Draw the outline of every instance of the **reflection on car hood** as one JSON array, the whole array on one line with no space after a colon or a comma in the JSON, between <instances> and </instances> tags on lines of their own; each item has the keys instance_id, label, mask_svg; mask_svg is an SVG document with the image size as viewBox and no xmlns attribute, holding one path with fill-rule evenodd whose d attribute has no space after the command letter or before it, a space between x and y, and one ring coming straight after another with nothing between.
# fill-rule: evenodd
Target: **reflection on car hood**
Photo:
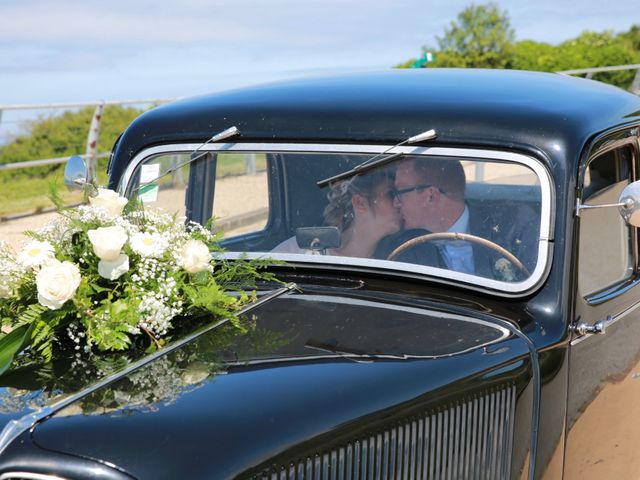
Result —
<instances>
[{"instance_id":1,"label":"reflection on car hood","mask_svg":"<svg viewBox=\"0 0 640 480\"><path fill-rule=\"evenodd\" d=\"M225 478L238 474L249 465L255 465L286 449L356 419L426 396L429 392L528 355L523 341L510 336L507 330L487 322L448 313L343 297L299 295L279 299L257 310L254 332L234 338L232 343L216 350L215 331L76 402L35 428L33 440L44 448L79 454L124 466L135 476L149 477L149 462L154 461L153 477L178 478L188 471L192 477Z\"/></svg>"}]
</instances>

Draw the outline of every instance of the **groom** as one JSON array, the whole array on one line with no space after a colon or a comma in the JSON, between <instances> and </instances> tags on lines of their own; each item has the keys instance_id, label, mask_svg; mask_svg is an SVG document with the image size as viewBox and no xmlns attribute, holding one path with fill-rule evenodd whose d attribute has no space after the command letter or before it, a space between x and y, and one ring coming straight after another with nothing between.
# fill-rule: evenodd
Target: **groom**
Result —
<instances>
[{"instance_id":1,"label":"groom","mask_svg":"<svg viewBox=\"0 0 640 480\"><path fill-rule=\"evenodd\" d=\"M377 251L379 257L385 257L396 247L416 237L430 233L446 232L471 234L491 241L507 249L522 261L530 272L534 267L537 254L537 226L534 212L527 207L507 207L508 214L497 218L494 210L482 205L470 206L465 200L466 178L460 161L422 157L411 157L398 164L395 179L394 205L401 210L405 231L383 240ZM496 278L496 263L501 256L495 251L477 244L459 240L440 240L420 244L401 253L395 260L410 263L434 266L459 272L473 274L489 278Z\"/></svg>"}]
</instances>

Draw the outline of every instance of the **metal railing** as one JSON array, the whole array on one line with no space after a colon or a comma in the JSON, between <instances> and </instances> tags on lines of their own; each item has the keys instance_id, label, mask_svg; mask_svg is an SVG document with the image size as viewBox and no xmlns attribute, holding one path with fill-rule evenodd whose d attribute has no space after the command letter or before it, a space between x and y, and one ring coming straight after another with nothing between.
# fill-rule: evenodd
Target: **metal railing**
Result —
<instances>
[{"instance_id":1,"label":"metal railing","mask_svg":"<svg viewBox=\"0 0 640 480\"><path fill-rule=\"evenodd\" d=\"M636 70L635 76L628 90L633 93L640 95L640 64L630 64L628 65L611 66L601 67L597 67L559 71L556 73L567 75L585 75L585 78L590 79L597 73L618 71L631 70Z\"/></svg>"},{"instance_id":2,"label":"metal railing","mask_svg":"<svg viewBox=\"0 0 640 480\"><path fill-rule=\"evenodd\" d=\"M95 107L94 113L88 126L88 132L85 153L80 155L85 159L90 170L95 173L98 158L105 158L109 156L109 152L98 152L98 142L100 134L100 128L104 118L104 107L110 105L146 105L155 106L177 100L173 98L165 99L141 99L87 102L28 104L0 104L0 127L2 124L3 112L20 110L69 109L88 107ZM640 95L640 64L632 64L624 65L578 69L559 71L555 73L566 75L583 75L587 78L592 78L594 74L605 72L637 70L629 90L633 93ZM11 163L0 163L0 172L48 165L63 164L68 160L69 156L31 160ZM246 170L248 174L255 174L255 156L247 156L246 163Z\"/></svg>"},{"instance_id":3,"label":"metal railing","mask_svg":"<svg viewBox=\"0 0 640 480\"><path fill-rule=\"evenodd\" d=\"M108 105L150 105L155 106L175 100L176 99L139 99L135 100L123 100L88 102L62 103L28 104L0 104L0 125L2 125L3 112L22 110L69 109L88 107L95 106L94 113L88 126L88 133L85 152L82 156L87 162L90 169L95 169L97 159L107 157L110 152L104 152L100 153L97 149L100 132L100 128L104 117L104 107ZM0 171L11 170L47 165L51 165L64 163L68 160L69 156L64 157L30 160L19 162L0 164Z\"/></svg>"}]
</instances>

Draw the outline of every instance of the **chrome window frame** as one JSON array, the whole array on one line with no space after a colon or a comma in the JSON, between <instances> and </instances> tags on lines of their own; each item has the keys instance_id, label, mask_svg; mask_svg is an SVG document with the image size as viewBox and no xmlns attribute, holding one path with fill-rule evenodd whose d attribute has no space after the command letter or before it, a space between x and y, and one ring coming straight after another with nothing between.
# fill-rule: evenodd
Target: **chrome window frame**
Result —
<instances>
[{"instance_id":1,"label":"chrome window frame","mask_svg":"<svg viewBox=\"0 0 640 480\"><path fill-rule=\"evenodd\" d=\"M123 174L118 186L118 192L122 195L126 195L135 171L145 160L162 154L192 152L197 149L202 152L308 153L347 154L379 154L383 152L390 154L401 153L409 155L450 157L514 163L526 166L534 172L540 181L541 197L540 228L537 263L529 278L521 282L509 283L434 267L392 261L330 256L322 256L260 252L248 252L249 257L261 257L266 253L275 258L294 263L309 264L330 264L335 266L358 267L380 270L390 273L434 277L461 283L465 286L490 290L508 294L522 294L527 293L537 286L546 275L551 248L550 244L553 220L553 194L551 178L543 164L532 156L514 152L466 148L395 146L390 145L332 144L247 143L229 143L211 144L187 143L185 144L167 144L148 148L141 151L132 159ZM236 258L239 253L227 252L228 258Z\"/></svg>"}]
</instances>

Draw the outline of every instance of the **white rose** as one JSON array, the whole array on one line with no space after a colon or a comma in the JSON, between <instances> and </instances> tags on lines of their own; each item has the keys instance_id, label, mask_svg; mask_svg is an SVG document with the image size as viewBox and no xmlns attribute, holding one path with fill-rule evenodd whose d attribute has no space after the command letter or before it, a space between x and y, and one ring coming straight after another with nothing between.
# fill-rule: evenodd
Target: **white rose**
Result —
<instances>
[{"instance_id":1,"label":"white rose","mask_svg":"<svg viewBox=\"0 0 640 480\"><path fill-rule=\"evenodd\" d=\"M102 260L98 263L98 272L100 276L106 279L113 280L117 279L126 273L129 269L129 257L124 254L120 254L116 259L112 261Z\"/></svg>"},{"instance_id":2,"label":"white rose","mask_svg":"<svg viewBox=\"0 0 640 480\"><path fill-rule=\"evenodd\" d=\"M131 237L130 244L134 251L143 257L148 257L157 258L161 256L168 246L167 240L159 234L154 234L141 232L135 234Z\"/></svg>"},{"instance_id":3,"label":"white rose","mask_svg":"<svg viewBox=\"0 0 640 480\"><path fill-rule=\"evenodd\" d=\"M63 304L74 296L80 284L81 278L80 272L77 266L70 262L61 262L54 260L39 271L36 276L36 283L39 303L53 310L61 308Z\"/></svg>"},{"instance_id":4,"label":"white rose","mask_svg":"<svg viewBox=\"0 0 640 480\"><path fill-rule=\"evenodd\" d=\"M113 226L111 227L103 227L93 230L89 230L87 234L92 244L94 253L102 260L113 261L118 258L124 245L128 239L127 234L123 227L119 226Z\"/></svg>"},{"instance_id":5,"label":"white rose","mask_svg":"<svg viewBox=\"0 0 640 480\"><path fill-rule=\"evenodd\" d=\"M92 206L101 208L105 210L112 219L121 215L124 208L128 201L127 199L118 195L115 191L108 189L98 188L98 193L95 197L90 197L89 201Z\"/></svg>"},{"instance_id":6,"label":"white rose","mask_svg":"<svg viewBox=\"0 0 640 480\"><path fill-rule=\"evenodd\" d=\"M43 242L34 240L23 247L17 258L18 263L26 267L37 267L48 263L54 259L54 249L51 243L46 241Z\"/></svg>"},{"instance_id":7,"label":"white rose","mask_svg":"<svg viewBox=\"0 0 640 480\"><path fill-rule=\"evenodd\" d=\"M211 254L209 248L204 242L197 240L189 240L184 246L180 252L178 258L178 264L188 272L191 273L195 273L209 269L211 258Z\"/></svg>"}]
</instances>

